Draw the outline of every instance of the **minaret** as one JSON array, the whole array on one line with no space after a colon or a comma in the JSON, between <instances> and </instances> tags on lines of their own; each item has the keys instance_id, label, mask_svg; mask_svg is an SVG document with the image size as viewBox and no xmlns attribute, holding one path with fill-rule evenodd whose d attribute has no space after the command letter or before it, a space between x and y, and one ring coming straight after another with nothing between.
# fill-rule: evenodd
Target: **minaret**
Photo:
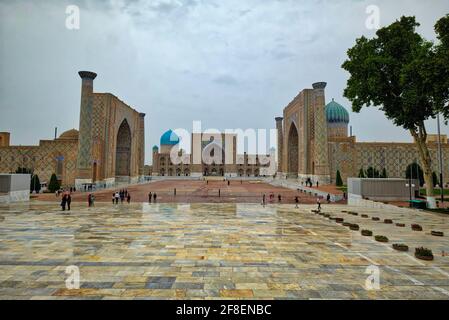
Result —
<instances>
[{"instance_id":1,"label":"minaret","mask_svg":"<svg viewBox=\"0 0 449 320\"><path fill-rule=\"evenodd\" d=\"M282 168L283 156L282 158L283 150L283 117L276 117L275 119L276 123L277 135L277 150L278 166L277 171L278 173L282 173Z\"/></svg>"},{"instance_id":2,"label":"minaret","mask_svg":"<svg viewBox=\"0 0 449 320\"><path fill-rule=\"evenodd\" d=\"M145 127L144 123L145 117L145 113L139 113L139 179L142 179L142 182L145 174L144 172L145 158Z\"/></svg>"},{"instance_id":3,"label":"minaret","mask_svg":"<svg viewBox=\"0 0 449 320\"><path fill-rule=\"evenodd\" d=\"M93 102L93 81L97 75L96 73L87 71L80 71L78 73L82 80L81 93L80 115L79 132L78 159L77 157L77 171L75 183L79 189L81 184L87 182L87 183L91 182L92 176L92 124Z\"/></svg>"},{"instance_id":4,"label":"minaret","mask_svg":"<svg viewBox=\"0 0 449 320\"><path fill-rule=\"evenodd\" d=\"M330 183L328 155L328 142L327 125L325 109L325 92L326 82L318 82L313 84L313 100L312 100L314 112L314 153L313 157L314 165L313 167L315 178L321 181L321 183Z\"/></svg>"}]
</instances>

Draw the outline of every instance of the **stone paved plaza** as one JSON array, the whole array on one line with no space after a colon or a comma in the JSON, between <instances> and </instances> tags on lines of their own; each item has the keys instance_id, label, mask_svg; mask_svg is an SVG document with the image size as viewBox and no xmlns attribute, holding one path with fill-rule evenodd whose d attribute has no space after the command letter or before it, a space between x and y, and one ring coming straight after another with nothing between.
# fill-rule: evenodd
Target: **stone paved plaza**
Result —
<instances>
[{"instance_id":1,"label":"stone paved plaza","mask_svg":"<svg viewBox=\"0 0 449 320\"><path fill-rule=\"evenodd\" d=\"M303 205L297 210L290 204L262 206L258 204L136 204L114 206L106 203L99 203L93 208L87 208L83 203L73 204L72 211L63 213L52 203L33 201L28 204L0 205L0 299L257 299L449 299L449 257L441 253L449 251L449 216L419 212L382 212L372 209L351 208L344 205L325 205L322 211L360 225L361 229L369 229L390 239L390 243L383 244L322 216L310 212L315 206ZM380 269L380 290L365 290L366 268L371 265L378 265ZM66 266L75 265L80 269L80 289L66 289ZM435 260L429 262L418 260L412 254L417 245L433 249ZM393 251L391 243L407 243L411 250L407 253ZM385 217L407 224L404 228L382 222ZM420 232L410 230L410 223L420 223L424 230ZM430 230L444 231L445 237L430 236ZM349 215L341 210L358 211L358 216ZM372 216L380 217L380 222L372 221Z\"/></svg>"}]
</instances>

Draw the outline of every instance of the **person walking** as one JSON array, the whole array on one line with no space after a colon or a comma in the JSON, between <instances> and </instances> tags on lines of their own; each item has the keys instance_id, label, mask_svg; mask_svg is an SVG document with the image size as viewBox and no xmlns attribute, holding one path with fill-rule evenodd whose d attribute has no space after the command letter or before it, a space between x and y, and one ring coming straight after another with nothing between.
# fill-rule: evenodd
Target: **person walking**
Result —
<instances>
[{"instance_id":1,"label":"person walking","mask_svg":"<svg viewBox=\"0 0 449 320\"><path fill-rule=\"evenodd\" d=\"M66 195L63 195L61 201L62 212L63 211L65 211L66 205L67 200Z\"/></svg>"},{"instance_id":2,"label":"person walking","mask_svg":"<svg viewBox=\"0 0 449 320\"><path fill-rule=\"evenodd\" d=\"M265 206L266 201L266 197L264 193L262 199L262 205Z\"/></svg>"},{"instance_id":3,"label":"person walking","mask_svg":"<svg viewBox=\"0 0 449 320\"><path fill-rule=\"evenodd\" d=\"M115 202L115 193L113 193L112 196L112 204L116 203Z\"/></svg>"},{"instance_id":4,"label":"person walking","mask_svg":"<svg viewBox=\"0 0 449 320\"><path fill-rule=\"evenodd\" d=\"M326 198L328 205L330 202L330 198L331 198L329 193L328 193Z\"/></svg>"},{"instance_id":5,"label":"person walking","mask_svg":"<svg viewBox=\"0 0 449 320\"><path fill-rule=\"evenodd\" d=\"M115 204L118 204L119 198L120 197L119 192L116 192L115 195Z\"/></svg>"},{"instance_id":6,"label":"person walking","mask_svg":"<svg viewBox=\"0 0 449 320\"><path fill-rule=\"evenodd\" d=\"M151 205L152 199L152 194L153 193L149 192L148 197L148 201Z\"/></svg>"},{"instance_id":7,"label":"person walking","mask_svg":"<svg viewBox=\"0 0 449 320\"><path fill-rule=\"evenodd\" d=\"M299 205L299 198L297 195L295 198L295 208L299 208L298 203Z\"/></svg>"},{"instance_id":8,"label":"person walking","mask_svg":"<svg viewBox=\"0 0 449 320\"><path fill-rule=\"evenodd\" d=\"M120 202L123 203L125 196L123 189L120 193Z\"/></svg>"},{"instance_id":9,"label":"person walking","mask_svg":"<svg viewBox=\"0 0 449 320\"><path fill-rule=\"evenodd\" d=\"M127 195L127 203L129 204L131 200L131 195L127 192L126 191Z\"/></svg>"},{"instance_id":10,"label":"person walking","mask_svg":"<svg viewBox=\"0 0 449 320\"><path fill-rule=\"evenodd\" d=\"M320 197L317 197L317 206L318 206L317 210L320 211L321 209L321 202Z\"/></svg>"},{"instance_id":11,"label":"person walking","mask_svg":"<svg viewBox=\"0 0 449 320\"><path fill-rule=\"evenodd\" d=\"M71 196L71 195L69 192L66 196L66 200L68 212L69 211L71 210L71 199L72 201Z\"/></svg>"},{"instance_id":12,"label":"person walking","mask_svg":"<svg viewBox=\"0 0 449 320\"><path fill-rule=\"evenodd\" d=\"M91 205L93 208L94 204L95 198L94 194L92 194L90 195L91 201Z\"/></svg>"},{"instance_id":13,"label":"person walking","mask_svg":"<svg viewBox=\"0 0 449 320\"><path fill-rule=\"evenodd\" d=\"M92 199L91 194L88 194L88 207L91 207L92 205Z\"/></svg>"},{"instance_id":14,"label":"person walking","mask_svg":"<svg viewBox=\"0 0 449 320\"><path fill-rule=\"evenodd\" d=\"M155 193L154 192L153 197L154 203L156 203L157 198L157 194Z\"/></svg>"},{"instance_id":15,"label":"person walking","mask_svg":"<svg viewBox=\"0 0 449 320\"><path fill-rule=\"evenodd\" d=\"M278 194L278 201L280 204L282 199L280 194Z\"/></svg>"}]
</instances>

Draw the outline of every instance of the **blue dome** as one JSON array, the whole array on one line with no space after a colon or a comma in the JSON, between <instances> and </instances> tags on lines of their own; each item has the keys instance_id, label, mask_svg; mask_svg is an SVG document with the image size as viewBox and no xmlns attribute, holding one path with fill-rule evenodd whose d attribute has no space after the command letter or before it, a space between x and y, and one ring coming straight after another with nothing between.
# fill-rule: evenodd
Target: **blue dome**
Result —
<instances>
[{"instance_id":1,"label":"blue dome","mask_svg":"<svg viewBox=\"0 0 449 320\"><path fill-rule=\"evenodd\" d=\"M326 105L326 114L327 122L332 123L349 123L349 114L345 108L341 105L336 102L335 102L333 98L330 103Z\"/></svg>"},{"instance_id":2,"label":"blue dome","mask_svg":"<svg viewBox=\"0 0 449 320\"><path fill-rule=\"evenodd\" d=\"M179 143L179 137L170 129L163 134L160 139L160 145L175 145Z\"/></svg>"},{"instance_id":3,"label":"blue dome","mask_svg":"<svg viewBox=\"0 0 449 320\"><path fill-rule=\"evenodd\" d=\"M158 146L156 145L154 145L152 149L153 150L158 150Z\"/></svg>"}]
</instances>

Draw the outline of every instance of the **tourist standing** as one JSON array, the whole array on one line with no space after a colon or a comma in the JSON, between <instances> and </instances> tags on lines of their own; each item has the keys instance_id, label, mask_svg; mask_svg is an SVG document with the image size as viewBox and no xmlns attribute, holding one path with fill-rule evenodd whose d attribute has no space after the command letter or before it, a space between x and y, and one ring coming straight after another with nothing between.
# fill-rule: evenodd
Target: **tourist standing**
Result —
<instances>
[{"instance_id":1,"label":"tourist standing","mask_svg":"<svg viewBox=\"0 0 449 320\"><path fill-rule=\"evenodd\" d=\"M112 196L112 204L116 203L115 202L115 193L113 193Z\"/></svg>"},{"instance_id":2,"label":"tourist standing","mask_svg":"<svg viewBox=\"0 0 449 320\"><path fill-rule=\"evenodd\" d=\"M299 197L297 195L295 198L295 208L298 208L299 201Z\"/></svg>"},{"instance_id":3,"label":"tourist standing","mask_svg":"<svg viewBox=\"0 0 449 320\"><path fill-rule=\"evenodd\" d=\"M91 203L92 199L91 194L89 194L88 197L88 207L91 207L92 205L92 201Z\"/></svg>"},{"instance_id":4,"label":"tourist standing","mask_svg":"<svg viewBox=\"0 0 449 320\"><path fill-rule=\"evenodd\" d=\"M91 201L91 206L94 206L95 197L94 194L92 194L90 195Z\"/></svg>"},{"instance_id":5,"label":"tourist standing","mask_svg":"<svg viewBox=\"0 0 449 320\"><path fill-rule=\"evenodd\" d=\"M131 198L130 194L126 191L127 195L127 203L129 204L131 200Z\"/></svg>"},{"instance_id":6,"label":"tourist standing","mask_svg":"<svg viewBox=\"0 0 449 320\"><path fill-rule=\"evenodd\" d=\"M330 202L330 198L331 198L329 193L328 193L326 198L328 205Z\"/></svg>"},{"instance_id":7,"label":"tourist standing","mask_svg":"<svg viewBox=\"0 0 449 320\"><path fill-rule=\"evenodd\" d=\"M152 194L153 193L149 192L148 197L148 201L151 205L152 199Z\"/></svg>"},{"instance_id":8,"label":"tourist standing","mask_svg":"<svg viewBox=\"0 0 449 320\"><path fill-rule=\"evenodd\" d=\"M72 201L71 196L71 194L70 193L66 195L67 208L69 212L71 209L71 199Z\"/></svg>"},{"instance_id":9,"label":"tourist standing","mask_svg":"<svg viewBox=\"0 0 449 320\"><path fill-rule=\"evenodd\" d=\"M317 197L317 206L318 206L317 210L320 211L321 209L321 202L320 197Z\"/></svg>"},{"instance_id":10,"label":"tourist standing","mask_svg":"<svg viewBox=\"0 0 449 320\"><path fill-rule=\"evenodd\" d=\"M65 194L64 196L63 194L61 202L62 211L65 211L67 199Z\"/></svg>"},{"instance_id":11,"label":"tourist standing","mask_svg":"<svg viewBox=\"0 0 449 320\"><path fill-rule=\"evenodd\" d=\"M282 199L280 194L278 194L278 201L280 204Z\"/></svg>"},{"instance_id":12,"label":"tourist standing","mask_svg":"<svg viewBox=\"0 0 449 320\"><path fill-rule=\"evenodd\" d=\"M120 202L123 203L125 195L124 192L124 190L121 190L120 195Z\"/></svg>"},{"instance_id":13,"label":"tourist standing","mask_svg":"<svg viewBox=\"0 0 449 320\"><path fill-rule=\"evenodd\" d=\"M119 198L120 197L119 192L116 192L115 195L115 203L118 204Z\"/></svg>"},{"instance_id":14,"label":"tourist standing","mask_svg":"<svg viewBox=\"0 0 449 320\"><path fill-rule=\"evenodd\" d=\"M154 193L153 196L154 203L156 203L157 195L158 194Z\"/></svg>"},{"instance_id":15,"label":"tourist standing","mask_svg":"<svg viewBox=\"0 0 449 320\"><path fill-rule=\"evenodd\" d=\"M262 203L263 206L265 206L266 198L265 194L263 194Z\"/></svg>"}]
</instances>

